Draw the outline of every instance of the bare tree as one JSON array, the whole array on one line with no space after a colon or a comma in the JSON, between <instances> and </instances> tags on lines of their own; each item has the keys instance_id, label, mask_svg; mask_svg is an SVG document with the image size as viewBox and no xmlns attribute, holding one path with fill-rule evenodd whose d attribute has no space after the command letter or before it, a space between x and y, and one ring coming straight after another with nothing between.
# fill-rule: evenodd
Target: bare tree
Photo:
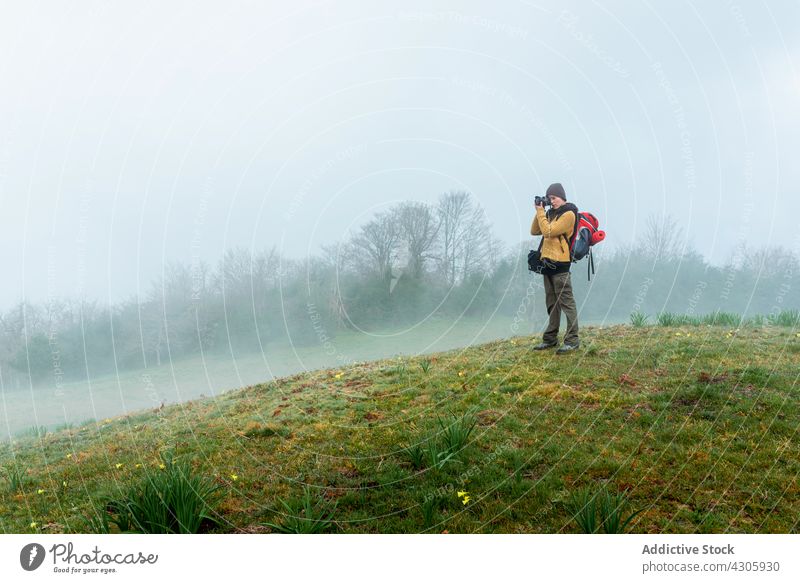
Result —
<instances>
[{"instance_id":1,"label":"bare tree","mask_svg":"<svg viewBox=\"0 0 800 583\"><path fill-rule=\"evenodd\" d=\"M268 250L257 253L251 257L249 279L250 288L249 293L254 314L260 318L264 316L271 310L277 309L274 300L274 292L279 284L281 276L281 258L278 249L274 246Z\"/></svg>"},{"instance_id":2,"label":"bare tree","mask_svg":"<svg viewBox=\"0 0 800 583\"><path fill-rule=\"evenodd\" d=\"M140 307L141 340L146 362L147 354L155 356L156 365L160 365L163 357L173 353L180 354L191 341L196 323L191 311L193 292L193 282L191 268L176 262L165 265L161 276L153 281L145 302Z\"/></svg>"},{"instance_id":3,"label":"bare tree","mask_svg":"<svg viewBox=\"0 0 800 583\"><path fill-rule=\"evenodd\" d=\"M0 316L0 357L3 363L9 363L13 361L20 351L24 351L27 343L40 326L44 332L44 321L40 314L41 310L29 304L22 302ZM13 385L19 383L24 377L7 370L4 374L6 383L10 379ZM26 370L19 366L18 370Z\"/></svg>"},{"instance_id":4,"label":"bare tree","mask_svg":"<svg viewBox=\"0 0 800 583\"><path fill-rule=\"evenodd\" d=\"M249 275L252 261L250 252L243 248L233 248L225 251L219 263L214 282L214 288L216 292L221 294L225 297L246 293L249 288Z\"/></svg>"},{"instance_id":5,"label":"bare tree","mask_svg":"<svg viewBox=\"0 0 800 583\"><path fill-rule=\"evenodd\" d=\"M439 200L437 211L440 231L439 242L439 254L438 258L440 271L449 285L455 284L460 266L460 260L466 236L466 218L471 210L470 193L462 191L455 191L443 195Z\"/></svg>"},{"instance_id":6,"label":"bare tree","mask_svg":"<svg viewBox=\"0 0 800 583\"><path fill-rule=\"evenodd\" d=\"M311 261L309 269L309 279L312 284L316 283L316 290L333 322L340 328L347 326L346 310L344 304L339 285L340 280L347 272L348 266L347 245L335 244L322 244L321 249L321 254Z\"/></svg>"},{"instance_id":7,"label":"bare tree","mask_svg":"<svg viewBox=\"0 0 800 583\"><path fill-rule=\"evenodd\" d=\"M359 231L350 241L350 251L348 255L351 263L366 268L388 283L391 281L392 267L398 256L402 232L393 214L384 212L377 215L371 220L362 226Z\"/></svg>"},{"instance_id":8,"label":"bare tree","mask_svg":"<svg viewBox=\"0 0 800 583\"><path fill-rule=\"evenodd\" d=\"M486 269L497 257L500 247L498 240L493 237L489 223L482 208L473 202L469 192L458 191L445 194L440 198L437 210L439 222L439 253L438 258L440 271L448 284L452 285L462 280L474 272Z\"/></svg>"},{"instance_id":9,"label":"bare tree","mask_svg":"<svg viewBox=\"0 0 800 583\"><path fill-rule=\"evenodd\" d=\"M797 273L799 265L797 257L792 252L780 247L775 246L755 248L749 248L743 244L742 248L741 267L744 271L760 278L776 278L788 273L789 274Z\"/></svg>"},{"instance_id":10,"label":"bare tree","mask_svg":"<svg viewBox=\"0 0 800 583\"><path fill-rule=\"evenodd\" d=\"M412 277L419 279L424 271L426 261L432 257L433 248L439 229L439 224L432 208L428 204L413 202L408 202L402 204L394 211L401 231L401 235L406 248L408 261L406 271Z\"/></svg>"},{"instance_id":11,"label":"bare tree","mask_svg":"<svg viewBox=\"0 0 800 583\"><path fill-rule=\"evenodd\" d=\"M641 246L641 250L646 257L655 261L674 258L682 256L685 246L683 230L676 219L668 215L650 215L647 220L644 236Z\"/></svg>"},{"instance_id":12,"label":"bare tree","mask_svg":"<svg viewBox=\"0 0 800 583\"><path fill-rule=\"evenodd\" d=\"M463 258L462 262L461 277L466 279L471 273L484 272L491 269L497 259L500 245L497 239L492 234L491 227L483 209L476 205L467 218L467 227L464 239Z\"/></svg>"}]
</instances>

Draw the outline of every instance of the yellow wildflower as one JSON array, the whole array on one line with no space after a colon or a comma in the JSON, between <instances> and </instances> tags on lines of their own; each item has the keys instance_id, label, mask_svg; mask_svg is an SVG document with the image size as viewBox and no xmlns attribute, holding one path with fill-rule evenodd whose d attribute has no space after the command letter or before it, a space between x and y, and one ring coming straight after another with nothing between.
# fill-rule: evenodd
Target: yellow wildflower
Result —
<instances>
[{"instance_id":1,"label":"yellow wildflower","mask_svg":"<svg viewBox=\"0 0 800 583\"><path fill-rule=\"evenodd\" d=\"M466 496L467 496L468 492L466 491L459 491L458 490L457 495L460 498Z\"/></svg>"},{"instance_id":2,"label":"yellow wildflower","mask_svg":"<svg viewBox=\"0 0 800 583\"><path fill-rule=\"evenodd\" d=\"M123 465L122 463L118 463L116 464L115 465L116 469L120 469L124 466Z\"/></svg>"},{"instance_id":3,"label":"yellow wildflower","mask_svg":"<svg viewBox=\"0 0 800 583\"><path fill-rule=\"evenodd\" d=\"M464 373L460 371L459 373L458 371L458 376L461 377L465 376L464 375Z\"/></svg>"},{"instance_id":4,"label":"yellow wildflower","mask_svg":"<svg viewBox=\"0 0 800 583\"><path fill-rule=\"evenodd\" d=\"M471 499L470 496L464 496L462 502L465 506L470 500Z\"/></svg>"},{"instance_id":5,"label":"yellow wildflower","mask_svg":"<svg viewBox=\"0 0 800 583\"><path fill-rule=\"evenodd\" d=\"M676 331L675 336L681 336L682 334L681 332L677 332Z\"/></svg>"},{"instance_id":6,"label":"yellow wildflower","mask_svg":"<svg viewBox=\"0 0 800 583\"><path fill-rule=\"evenodd\" d=\"M45 493L45 490L43 489L38 489L37 492L37 494L41 495Z\"/></svg>"},{"instance_id":7,"label":"yellow wildflower","mask_svg":"<svg viewBox=\"0 0 800 583\"><path fill-rule=\"evenodd\" d=\"M30 528L34 529L37 528L38 524L37 522L31 522L30 524Z\"/></svg>"},{"instance_id":8,"label":"yellow wildflower","mask_svg":"<svg viewBox=\"0 0 800 583\"><path fill-rule=\"evenodd\" d=\"M230 477L232 481L237 481L238 479L238 475L236 474L231 474Z\"/></svg>"},{"instance_id":9,"label":"yellow wildflower","mask_svg":"<svg viewBox=\"0 0 800 583\"><path fill-rule=\"evenodd\" d=\"M72 454L71 453L67 453L69 454L66 454L66 459L70 459L72 458Z\"/></svg>"},{"instance_id":10,"label":"yellow wildflower","mask_svg":"<svg viewBox=\"0 0 800 583\"><path fill-rule=\"evenodd\" d=\"M159 465L159 469L165 469L166 465L162 463L160 464Z\"/></svg>"},{"instance_id":11,"label":"yellow wildflower","mask_svg":"<svg viewBox=\"0 0 800 583\"><path fill-rule=\"evenodd\" d=\"M67 487L67 483L68 482L64 481L63 480L62 485L65 489Z\"/></svg>"},{"instance_id":12,"label":"yellow wildflower","mask_svg":"<svg viewBox=\"0 0 800 583\"><path fill-rule=\"evenodd\" d=\"M135 466L136 469L137 467L137 469L142 467L142 464L141 463L137 463Z\"/></svg>"}]
</instances>

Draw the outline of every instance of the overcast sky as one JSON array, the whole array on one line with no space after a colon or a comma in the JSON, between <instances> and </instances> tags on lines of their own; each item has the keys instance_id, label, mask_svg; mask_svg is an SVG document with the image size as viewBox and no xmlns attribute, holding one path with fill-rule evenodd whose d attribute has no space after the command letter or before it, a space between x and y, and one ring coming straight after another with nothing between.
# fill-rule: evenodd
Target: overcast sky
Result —
<instances>
[{"instance_id":1,"label":"overcast sky","mask_svg":"<svg viewBox=\"0 0 800 583\"><path fill-rule=\"evenodd\" d=\"M337 240L373 214L400 200L433 201L448 189L468 189L484 206L498 236L508 244L528 239L533 197L555 181L564 183L570 200L599 216L610 245L631 241L652 212L678 216L692 244L714 262L724 262L736 241L783 245L799 253L800 179L800 2L787 2L499 2L431 1L241 2L62 2L4 2L0 19L0 214L1 310L23 299L39 302L54 296L86 296L110 303L146 291L166 260L218 260L226 247L262 248L277 244L288 256L299 257Z\"/></svg>"}]
</instances>

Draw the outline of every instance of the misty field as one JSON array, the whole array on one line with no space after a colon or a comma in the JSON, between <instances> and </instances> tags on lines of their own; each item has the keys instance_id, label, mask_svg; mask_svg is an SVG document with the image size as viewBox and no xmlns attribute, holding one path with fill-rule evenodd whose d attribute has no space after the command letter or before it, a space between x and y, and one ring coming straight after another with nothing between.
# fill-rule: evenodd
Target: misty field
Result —
<instances>
[{"instance_id":1,"label":"misty field","mask_svg":"<svg viewBox=\"0 0 800 583\"><path fill-rule=\"evenodd\" d=\"M800 512L800 392L798 388L800 336L794 327L665 326L585 327L579 354L562 356L530 350L540 337L519 336L452 351L409 358L400 357L298 374L209 398L0 444L0 531L7 533L61 533L139 530L130 522L148 484L167 484L166 476L192 476L208 493L205 517L195 525L198 532L485 533L573 533L585 531L588 503L616 500L615 510L629 532L716 533L798 533Z\"/></svg>"},{"instance_id":2,"label":"misty field","mask_svg":"<svg viewBox=\"0 0 800 583\"><path fill-rule=\"evenodd\" d=\"M484 320L462 318L456 321L433 320L407 327L368 335L351 332L341 333L323 345L297 346L281 342L271 342L263 345L263 351L210 352L201 356L183 356L146 369L122 370L115 374L106 374L87 379L61 383L57 387L53 382L17 387L4 386L0 403L0 422L4 427L0 441L16 436L37 434L45 431L88 423L108 417L174 404L201 397L218 395L238 388L307 370L333 367L343 363L445 350L509 336L514 322L512 318L498 316ZM533 320L526 325L533 327Z\"/></svg>"}]
</instances>

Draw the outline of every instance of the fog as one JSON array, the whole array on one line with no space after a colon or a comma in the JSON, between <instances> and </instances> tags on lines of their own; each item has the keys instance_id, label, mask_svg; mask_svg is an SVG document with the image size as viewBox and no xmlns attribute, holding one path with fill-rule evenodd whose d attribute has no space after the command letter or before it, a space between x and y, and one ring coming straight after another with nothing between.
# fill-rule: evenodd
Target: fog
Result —
<instances>
[{"instance_id":1,"label":"fog","mask_svg":"<svg viewBox=\"0 0 800 583\"><path fill-rule=\"evenodd\" d=\"M582 325L627 322L631 312L771 314L800 307L796 290L800 170L793 161L800 144L800 40L791 26L800 16L796 1L740 6L722 2L677 4L477 2L112 3L61 3L50 1L4 6L0 29L0 258L6 275L0 291L3 436L31 426L73 423L210 395L292 372L399 354L419 354L540 330L545 308L538 282L525 268L534 197L554 181L563 183L570 201L598 216L608 236L596 251L597 273L588 283L583 261L572 269ZM448 248L440 231L443 201L458 194L469 204L456 222L465 238ZM653 246L653 234L666 235L666 243Z\"/></svg>"}]
</instances>

